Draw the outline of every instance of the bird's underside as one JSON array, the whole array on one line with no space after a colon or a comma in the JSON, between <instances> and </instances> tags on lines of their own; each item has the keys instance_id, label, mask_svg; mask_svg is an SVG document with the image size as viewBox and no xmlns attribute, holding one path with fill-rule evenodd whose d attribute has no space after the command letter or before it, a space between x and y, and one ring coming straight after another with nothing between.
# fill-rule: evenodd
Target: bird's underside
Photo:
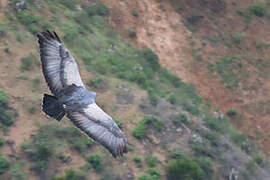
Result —
<instances>
[{"instance_id":1,"label":"bird's underside","mask_svg":"<svg viewBox=\"0 0 270 180\"><path fill-rule=\"evenodd\" d=\"M122 155L127 152L127 139L112 118L101 109L95 102L96 92L87 91L81 79L76 61L74 59L59 38L55 32L54 33L48 31L37 34L40 50L40 54L42 65L42 69L46 82L54 96L45 94L43 100L43 111L48 115L60 121L65 114L72 121L75 126L108 149L112 154L115 157Z\"/></svg>"}]
</instances>

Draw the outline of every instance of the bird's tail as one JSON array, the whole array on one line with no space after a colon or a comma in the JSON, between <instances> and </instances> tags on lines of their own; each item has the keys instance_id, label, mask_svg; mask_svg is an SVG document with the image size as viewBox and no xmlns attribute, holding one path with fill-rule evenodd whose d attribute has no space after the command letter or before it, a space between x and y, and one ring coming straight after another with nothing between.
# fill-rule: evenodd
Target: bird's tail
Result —
<instances>
[{"instance_id":1,"label":"bird's tail","mask_svg":"<svg viewBox=\"0 0 270 180\"><path fill-rule=\"evenodd\" d=\"M63 106L59 103L57 98L55 96L47 95L49 94L44 94L43 100L42 109L47 115L59 121L64 117L65 113Z\"/></svg>"}]
</instances>

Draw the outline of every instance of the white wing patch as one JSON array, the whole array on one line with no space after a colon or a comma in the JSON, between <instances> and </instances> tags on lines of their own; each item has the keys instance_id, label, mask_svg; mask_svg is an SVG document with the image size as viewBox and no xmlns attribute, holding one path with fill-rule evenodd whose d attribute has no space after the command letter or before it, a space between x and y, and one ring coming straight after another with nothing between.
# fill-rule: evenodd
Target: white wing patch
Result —
<instances>
[{"instance_id":1,"label":"white wing patch","mask_svg":"<svg viewBox=\"0 0 270 180\"><path fill-rule=\"evenodd\" d=\"M112 118L99 107L96 103L91 103L93 104L90 104L83 110L85 114L86 114L91 117L95 118L97 120L101 120L107 123L110 122L108 123L113 123Z\"/></svg>"},{"instance_id":2,"label":"white wing patch","mask_svg":"<svg viewBox=\"0 0 270 180\"><path fill-rule=\"evenodd\" d=\"M63 76L65 84L66 85L68 86L74 84L78 86L83 86L84 88L84 85L82 81L78 70L78 66L77 63L70 58L66 60L63 63L64 68L63 71Z\"/></svg>"}]
</instances>

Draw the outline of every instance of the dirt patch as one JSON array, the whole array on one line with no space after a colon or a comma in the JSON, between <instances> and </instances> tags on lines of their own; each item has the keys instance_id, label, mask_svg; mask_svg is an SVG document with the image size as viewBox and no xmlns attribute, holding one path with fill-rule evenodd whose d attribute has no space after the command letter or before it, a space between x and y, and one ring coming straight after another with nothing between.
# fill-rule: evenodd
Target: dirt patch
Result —
<instances>
[{"instance_id":1,"label":"dirt patch","mask_svg":"<svg viewBox=\"0 0 270 180\"><path fill-rule=\"evenodd\" d=\"M132 91L127 87L119 87L116 98L117 98L117 102L120 104L132 104L134 100L134 95Z\"/></svg>"},{"instance_id":2,"label":"dirt patch","mask_svg":"<svg viewBox=\"0 0 270 180\"><path fill-rule=\"evenodd\" d=\"M0 7L4 7L2 8L6 7L7 3L7 0L1 0L0 3Z\"/></svg>"}]
</instances>

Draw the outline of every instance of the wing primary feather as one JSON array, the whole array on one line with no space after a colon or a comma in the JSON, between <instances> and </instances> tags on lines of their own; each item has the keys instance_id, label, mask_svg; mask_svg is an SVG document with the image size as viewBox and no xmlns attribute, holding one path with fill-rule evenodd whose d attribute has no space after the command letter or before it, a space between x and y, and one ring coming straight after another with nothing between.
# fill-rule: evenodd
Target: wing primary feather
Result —
<instances>
[{"instance_id":1,"label":"wing primary feather","mask_svg":"<svg viewBox=\"0 0 270 180\"><path fill-rule=\"evenodd\" d=\"M48 30L47 31L48 35L53 39L55 39L54 35Z\"/></svg>"},{"instance_id":2,"label":"wing primary feather","mask_svg":"<svg viewBox=\"0 0 270 180\"><path fill-rule=\"evenodd\" d=\"M53 32L57 40L57 41L61 43L61 41L59 37L55 31Z\"/></svg>"},{"instance_id":3,"label":"wing primary feather","mask_svg":"<svg viewBox=\"0 0 270 180\"><path fill-rule=\"evenodd\" d=\"M49 34L47 33L49 32L44 32L46 31L42 32L42 34L46 39L51 40L51 38Z\"/></svg>"}]
</instances>

